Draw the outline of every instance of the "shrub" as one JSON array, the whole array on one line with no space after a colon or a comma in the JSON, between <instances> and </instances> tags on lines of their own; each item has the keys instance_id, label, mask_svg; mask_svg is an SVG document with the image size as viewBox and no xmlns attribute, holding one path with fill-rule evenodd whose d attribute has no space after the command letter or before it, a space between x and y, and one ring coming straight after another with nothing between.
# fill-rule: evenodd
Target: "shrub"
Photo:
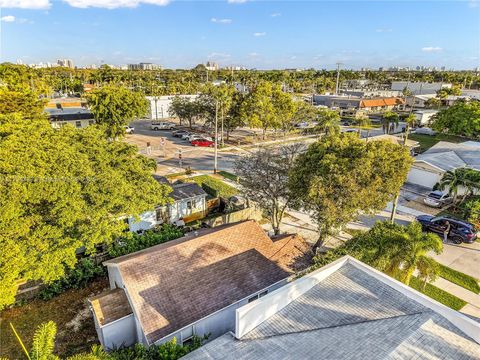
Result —
<instances>
[{"instance_id":1,"label":"shrub","mask_svg":"<svg viewBox=\"0 0 480 360\"><path fill-rule=\"evenodd\" d=\"M474 196L463 203L460 208L461 208L462 213L463 217L469 221L470 222L478 226L480 226L480 196Z\"/></svg>"},{"instance_id":2,"label":"shrub","mask_svg":"<svg viewBox=\"0 0 480 360\"><path fill-rule=\"evenodd\" d=\"M44 300L48 300L64 292L69 289L77 289L85 287L91 280L105 275L105 271L102 265L95 265L92 259L88 258L82 258L73 269L67 271L65 277L49 284L39 293L39 297Z\"/></svg>"},{"instance_id":3,"label":"shrub","mask_svg":"<svg viewBox=\"0 0 480 360\"><path fill-rule=\"evenodd\" d=\"M129 233L128 235L109 245L107 252L112 257L117 257L131 253L181 237L184 235L183 230L180 229L172 225L166 224L159 228L146 231L141 235L133 233Z\"/></svg>"},{"instance_id":4,"label":"shrub","mask_svg":"<svg viewBox=\"0 0 480 360\"><path fill-rule=\"evenodd\" d=\"M237 194L238 194L238 190L235 188L227 184L220 180L208 175L199 175L201 176L196 176L188 179L187 181L194 182L201 186L204 184L217 191L218 191L218 196L228 198Z\"/></svg>"},{"instance_id":5,"label":"shrub","mask_svg":"<svg viewBox=\"0 0 480 360\"><path fill-rule=\"evenodd\" d=\"M204 191L209 195L215 198L219 197L219 191L205 183L202 183L201 186Z\"/></svg>"},{"instance_id":6,"label":"shrub","mask_svg":"<svg viewBox=\"0 0 480 360\"><path fill-rule=\"evenodd\" d=\"M152 345L148 348L141 344L137 344L132 347L114 350L109 355L109 359L116 360L128 360L132 359L141 360L175 360L180 358L192 351L198 348L208 339L208 335L203 337L193 336L191 345L185 346L177 344L175 338L172 340L163 344L157 345Z\"/></svg>"}]
</instances>

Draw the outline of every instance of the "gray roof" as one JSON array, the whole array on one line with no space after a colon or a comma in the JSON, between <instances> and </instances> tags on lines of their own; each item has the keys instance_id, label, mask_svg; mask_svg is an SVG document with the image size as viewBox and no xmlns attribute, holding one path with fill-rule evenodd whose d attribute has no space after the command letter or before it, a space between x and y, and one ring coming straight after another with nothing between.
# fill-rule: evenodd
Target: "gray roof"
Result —
<instances>
[{"instance_id":1,"label":"gray roof","mask_svg":"<svg viewBox=\"0 0 480 360\"><path fill-rule=\"evenodd\" d=\"M478 170L480 171L480 147L472 144L472 142L460 143L459 144L441 141L416 158L417 161L422 160L443 170L447 171L462 167L467 167Z\"/></svg>"},{"instance_id":2,"label":"gray roof","mask_svg":"<svg viewBox=\"0 0 480 360\"><path fill-rule=\"evenodd\" d=\"M174 201L178 201L187 199L199 196L207 196L207 194L200 186L195 183L180 183L172 185L173 192L169 195Z\"/></svg>"},{"instance_id":3,"label":"gray roof","mask_svg":"<svg viewBox=\"0 0 480 360\"><path fill-rule=\"evenodd\" d=\"M406 296L358 268L348 263L300 296L238 340L230 334L226 334L187 355L186 359L321 359L480 359L480 346L442 316Z\"/></svg>"}]
</instances>

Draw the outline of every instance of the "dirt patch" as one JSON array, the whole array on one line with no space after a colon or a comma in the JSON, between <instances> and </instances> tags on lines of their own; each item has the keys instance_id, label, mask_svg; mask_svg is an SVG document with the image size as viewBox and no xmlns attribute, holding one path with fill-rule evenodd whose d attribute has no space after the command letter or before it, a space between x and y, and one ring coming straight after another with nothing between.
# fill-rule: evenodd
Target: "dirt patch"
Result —
<instances>
[{"instance_id":1,"label":"dirt patch","mask_svg":"<svg viewBox=\"0 0 480 360\"><path fill-rule=\"evenodd\" d=\"M57 332L55 353L63 358L80 352L89 351L92 345L98 343L92 315L88 307L87 298L104 291L108 286L108 278L101 278L85 288L70 290L48 301L37 299L24 305L5 310L0 313L0 358L5 357L9 359L23 359L24 355L10 327L9 323L13 324L28 349L31 345L33 335L39 324L52 320L57 324Z\"/></svg>"}]
</instances>

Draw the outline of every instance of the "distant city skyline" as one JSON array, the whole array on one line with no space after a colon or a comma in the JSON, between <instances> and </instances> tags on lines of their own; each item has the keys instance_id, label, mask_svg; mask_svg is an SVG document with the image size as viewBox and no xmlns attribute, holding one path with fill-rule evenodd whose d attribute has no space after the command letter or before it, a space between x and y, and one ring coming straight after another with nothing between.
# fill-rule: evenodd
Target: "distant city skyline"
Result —
<instances>
[{"instance_id":1,"label":"distant city skyline","mask_svg":"<svg viewBox=\"0 0 480 360\"><path fill-rule=\"evenodd\" d=\"M56 63L57 59L72 59L75 65L81 67L104 64L121 65L140 63L154 63L166 68L191 68L200 63L215 62L221 67L238 66L249 68L268 69L302 68L333 69L336 62L342 62L345 69L407 67L414 69L418 66L452 69L472 70L480 66L480 5L475 1L403 1L336 1L256 1L234 0L200 1L135 0L0 0L0 61L20 62L27 64L46 62Z\"/></svg>"}]
</instances>

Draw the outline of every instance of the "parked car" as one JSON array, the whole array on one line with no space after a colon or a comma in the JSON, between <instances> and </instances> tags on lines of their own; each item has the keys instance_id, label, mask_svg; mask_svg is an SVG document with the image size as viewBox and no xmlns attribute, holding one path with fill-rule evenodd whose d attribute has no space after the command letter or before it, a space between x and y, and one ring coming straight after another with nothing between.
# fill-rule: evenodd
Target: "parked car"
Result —
<instances>
[{"instance_id":1,"label":"parked car","mask_svg":"<svg viewBox=\"0 0 480 360\"><path fill-rule=\"evenodd\" d=\"M172 130L175 128L176 124L171 122L166 122L160 121L162 122L152 121L151 125L151 129L154 130Z\"/></svg>"},{"instance_id":2,"label":"parked car","mask_svg":"<svg viewBox=\"0 0 480 360\"><path fill-rule=\"evenodd\" d=\"M453 202L453 198L448 194L446 194L440 191L432 191L434 192L430 192L424 199L423 202L427 205L431 207L433 207L440 208Z\"/></svg>"},{"instance_id":3,"label":"parked car","mask_svg":"<svg viewBox=\"0 0 480 360\"><path fill-rule=\"evenodd\" d=\"M197 147L197 146L204 147L210 147L214 146L214 142L213 141L202 138L199 138L192 141L191 140L191 145Z\"/></svg>"},{"instance_id":4,"label":"parked car","mask_svg":"<svg viewBox=\"0 0 480 360\"><path fill-rule=\"evenodd\" d=\"M125 133L128 134L133 134L134 132L134 128L129 126L124 126L125 130Z\"/></svg>"},{"instance_id":5,"label":"parked car","mask_svg":"<svg viewBox=\"0 0 480 360\"><path fill-rule=\"evenodd\" d=\"M189 137L193 135L195 135L189 132L186 132L186 133L180 136L182 140L188 140Z\"/></svg>"},{"instance_id":6,"label":"parked car","mask_svg":"<svg viewBox=\"0 0 480 360\"><path fill-rule=\"evenodd\" d=\"M175 130L177 131L173 131L172 134L175 137L180 137L180 138L184 135L190 134L188 133L190 132L183 130Z\"/></svg>"},{"instance_id":7,"label":"parked car","mask_svg":"<svg viewBox=\"0 0 480 360\"><path fill-rule=\"evenodd\" d=\"M473 243L477 239L478 235L477 230L474 225L468 222L449 217L444 216L440 216L436 217L428 215L416 216L416 220L421 224L424 231L430 232L438 234L442 237L446 224L447 220L451 226L450 230L449 237L455 244L459 244L463 242L468 243Z\"/></svg>"}]
</instances>

